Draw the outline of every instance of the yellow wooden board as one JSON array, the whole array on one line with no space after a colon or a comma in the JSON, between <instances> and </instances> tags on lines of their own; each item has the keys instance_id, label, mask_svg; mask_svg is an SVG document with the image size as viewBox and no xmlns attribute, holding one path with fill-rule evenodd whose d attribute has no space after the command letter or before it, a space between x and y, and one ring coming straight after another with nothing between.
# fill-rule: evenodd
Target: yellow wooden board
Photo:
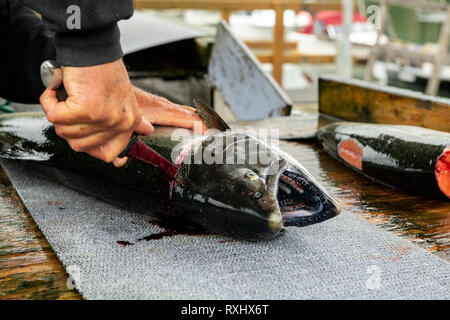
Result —
<instances>
[{"instance_id":1,"label":"yellow wooden board","mask_svg":"<svg viewBox=\"0 0 450 320\"><path fill-rule=\"evenodd\" d=\"M374 123L397 124L419 126L442 131L450 132L450 99L432 97L408 90L384 86L374 85L364 81L354 80L348 81L342 80L334 76L325 76L320 78L319 83L319 112L350 121L354 121Z\"/></svg>"}]
</instances>

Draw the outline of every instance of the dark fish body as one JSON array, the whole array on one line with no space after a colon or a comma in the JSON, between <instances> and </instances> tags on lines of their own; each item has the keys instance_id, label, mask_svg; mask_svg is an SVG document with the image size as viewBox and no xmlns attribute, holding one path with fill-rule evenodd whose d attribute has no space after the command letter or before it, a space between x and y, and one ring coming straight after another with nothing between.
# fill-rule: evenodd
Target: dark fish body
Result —
<instances>
[{"instance_id":1,"label":"dark fish body","mask_svg":"<svg viewBox=\"0 0 450 320\"><path fill-rule=\"evenodd\" d=\"M148 211L172 223L204 228L213 232L248 240L262 240L279 236L285 226L303 226L324 221L337 215L340 210L336 202L295 159L255 137L241 133L229 132L220 132L207 137L196 137L190 130L157 126L154 133L147 137L140 137L141 141L178 166L177 175L173 180L156 167L142 161L130 159L126 166L118 168L82 153L73 152L65 141L57 136L52 126L40 112L0 116L0 157L25 161L43 168L55 168L80 174L92 180L103 181L105 188L85 188L85 192L101 198L106 193L110 193L109 186L114 186L118 196L133 195L131 200L148 204ZM251 155L242 156L242 147L251 144L258 145L258 155L263 147L266 161L250 161ZM205 154L232 156L236 161L204 163L196 158Z\"/></svg>"},{"instance_id":2,"label":"dark fish body","mask_svg":"<svg viewBox=\"0 0 450 320\"><path fill-rule=\"evenodd\" d=\"M334 157L342 161L357 171L380 182L406 190L421 194L430 194L450 198L450 134L443 132L418 127L399 125L387 125L344 122L340 123L334 123L320 129L316 135L326 151Z\"/></svg>"}]
</instances>

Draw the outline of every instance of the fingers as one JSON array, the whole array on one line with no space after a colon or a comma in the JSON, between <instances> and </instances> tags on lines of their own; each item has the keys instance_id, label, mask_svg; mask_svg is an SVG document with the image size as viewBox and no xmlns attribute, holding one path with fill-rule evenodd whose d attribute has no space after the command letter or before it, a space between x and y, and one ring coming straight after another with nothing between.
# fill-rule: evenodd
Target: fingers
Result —
<instances>
[{"instance_id":1,"label":"fingers","mask_svg":"<svg viewBox=\"0 0 450 320\"><path fill-rule=\"evenodd\" d=\"M47 89L41 96L40 101L48 120L53 123L56 133L67 141L74 151L83 151L97 158L107 162L115 161L117 166L123 165L127 160L116 160L117 157L127 145L134 129L138 134L147 135L153 132L153 125L143 118L126 69L121 58L118 60L98 65L83 67L63 67L63 82L68 96L65 101L58 101L56 90Z\"/></svg>"},{"instance_id":2,"label":"fingers","mask_svg":"<svg viewBox=\"0 0 450 320\"><path fill-rule=\"evenodd\" d=\"M159 103L158 105L148 106L144 106L140 105L143 117L149 121L153 124L163 125L168 126L172 126L193 129L195 121L201 122L201 119L195 113L179 107L175 105L171 105L167 104L163 105Z\"/></svg>"},{"instance_id":3,"label":"fingers","mask_svg":"<svg viewBox=\"0 0 450 320\"><path fill-rule=\"evenodd\" d=\"M54 108L58 102L58 100L56 96L56 90L48 89L46 89L42 94L40 97L40 102L42 106L44 112L47 116L47 114L49 110Z\"/></svg>"},{"instance_id":4,"label":"fingers","mask_svg":"<svg viewBox=\"0 0 450 320\"><path fill-rule=\"evenodd\" d=\"M203 134L208 128L206 125L196 113L187 110L185 109L174 106L162 111L157 110L152 114L153 121L150 121L154 124L179 127L194 130L200 130Z\"/></svg>"},{"instance_id":5,"label":"fingers","mask_svg":"<svg viewBox=\"0 0 450 320\"><path fill-rule=\"evenodd\" d=\"M137 102L144 118L145 118L153 124L181 127L183 128L194 129L194 125L196 121L202 122L196 113L194 108L173 103L166 99L149 93L135 87L133 87ZM207 126L202 125L203 132L207 130Z\"/></svg>"},{"instance_id":6,"label":"fingers","mask_svg":"<svg viewBox=\"0 0 450 320\"><path fill-rule=\"evenodd\" d=\"M185 110L190 112L195 113L195 111L196 109L192 107L181 105L176 104L177 107L185 109Z\"/></svg>"},{"instance_id":7,"label":"fingers","mask_svg":"<svg viewBox=\"0 0 450 320\"><path fill-rule=\"evenodd\" d=\"M141 135L148 135L154 132L152 122L162 125L168 125L192 129L196 128L195 123L201 122L200 118L195 114L195 109L175 104L165 99L148 93L135 87L132 87L122 61L120 60L113 63L83 68L64 68L64 84L69 95L65 101L58 101L56 90L46 89L39 99L48 120L54 124L56 133L67 141L73 150L80 152L84 151L92 156L107 162L112 162L117 167L123 166L127 162L127 158L117 159L117 157L127 145L133 131ZM203 124L201 128L207 128Z\"/></svg>"},{"instance_id":8,"label":"fingers","mask_svg":"<svg viewBox=\"0 0 450 320\"><path fill-rule=\"evenodd\" d=\"M78 139L102 132L104 130L102 127L83 124L79 124L81 125L55 125L55 130L58 135L59 136L64 139Z\"/></svg>"},{"instance_id":9,"label":"fingers","mask_svg":"<svg viewBox=\"0 0 450 320\"><path fill-rule=\"evenodd\" d=\"M51 122L55 124L69 125L74 124L89 123L87 124L97 123L103 121L103 117L94 109L87 112L85 107L78 105L72 101L71 101L69 97L66 101L60 101L56 104L51 106L43 104L43 108L46 112L47 119Z\"/></svg>"},{"instance_id":10,"label":"fingers","mask_svg":"<svg viewBox=\"0 0 450 320\"><path fill-rule=\"evenodd\" d=\"M113 162L118 156L125 148L128 144L131 134L124 133L126 134L120 134L109 140L103 145L99 147L85 150L85 152L94 157L109 163Z\"/></svg>"},{"instance_id":11,"label":"fingers","mask_svg":"<svg viewBox=\"0 0 450 320\"><path fill-rule=\"evenodd\" d=\"M194 126L193 124L192 129L196 129L196 122L201 122L201 127L202 133L204 133L210 129L206 126L206 125L201 119L196 112L196 109L192 107L180 105L176 105L179 107L191 113L191 117L192 118L189 120L194 122Z\"/></svg>"},{"instance_id":12,"label":"fingers","mask_svg":"<svg viewBox=\"0 0 450 320\"><path fill-rule=\"evenodd\" d=\"M118 133L114 132L103 131L96 134L92 134L82 138L75 139L71 138L72 139L66 139L69 144L74 151L79 152L85 152L83 151L99 148L106 145L109 140L114 139L117 134Z\"/></svg>"},{"instance_id":13,"label":"fingers","mask_svg":"<svg viewBox=\"0 0 450 320\"><path fill-rule=\"evenodd\" d=\"M88 113L77 105L69 98L65 101L58 101L57 94L57 90L47 89L43 92L40 98L40 102L46 116L49 121L55 124L61 124L86 123L93 122L92 116L93 112Z\"/></svg>"},{"instance_id":14,"label":"fingers","mask_svg":"<svg viewBox=\"0 0 450 320\"><path fill-rule=\"evenodd\" d=\"M138 133L138 134L146 136L149 135L154 132L154 128L152 124L146 119L143 116L142 119L140 123L135 127L134 132Z\"/></svg>"},{"instance_id":15,"label":"fingers","mask_svg":"<svg viewBox=\"0 0 450 320\"><path fill-rule=\"evenodd\" d=\"M43 93L40 98L40 102L44 112L46 116L49 121L55 124L65 124L82 123L89 122L89 117L85 115L75 107L69 108L67 104L68 101L58 101L57 94L57 90L47 89Z\"/></svg>"},{"instance_id":16,"label":"fingers","mask_svg":"<svg viewBox=\"0 0 450 320\"><path fill-rule=\"evenodd\" d=\"M127 163L128 158L116 158L128 144L130 137L128 134L118 134L111 131L102 131L93 133L90 127L79 125L81 126L55 126L58 135L66 139L73 150L77 152L85 152L97 158L106 162L113 162L113 165L118 168L121 167ZM154 129L152 125L147 120L143 119L134 130L137 133L141 135L147 135L153 133Z\"/></svg>"},{"instance_id":17,"label":"fingers","mask_svg":"<svg viewBox=\"0 0 450 320\"><path fill-rule=\"evenodd\" d=\"M123 166L127 163L128 159L129 158L126 157L122 158L117 158L113 161L113 165L117 168L119 168Z\"/></svg>"}]
</instances>

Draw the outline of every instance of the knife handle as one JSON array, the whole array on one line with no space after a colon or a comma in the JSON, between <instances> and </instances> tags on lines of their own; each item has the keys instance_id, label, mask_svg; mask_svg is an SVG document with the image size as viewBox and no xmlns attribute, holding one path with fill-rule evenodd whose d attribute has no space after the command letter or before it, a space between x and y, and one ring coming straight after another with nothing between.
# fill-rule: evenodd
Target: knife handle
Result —
<instances>
[{"instance_id":1,"label":"knife handle","mask_svg":"<svg viewBox=\"0 0 450 320\"><path fill-rule=\"evenodd\" d=\"M45 60L41 65L40 69L41 79L43 83L47 88L57 90L57 99L60 101L65 101L68 97L67 93L62 82L63 76L62 69L59 64L55 61L51 60ZM121 158L125 157L130 150L137 141L139 136L137 133L133 132L133 133L127 146L119 155L118 157Z\"/></svg>"},{"instance_id":2,"label":"knife handle","mask_svg":"<svg viewBox=\"0 0 450 320\"><path fill-rule=\"evenodd\" d=\"M42 63L40 69L41 79L44 85L48 88L57 90L57 99L60 101L65 101L68 97L67 93L62 83L63 76L62 69L56 61L51 60L47 60Z\"/></svg>"},{"instance_id":3,"label":"knife handle","mask_svg":"<svg viewBox=\"0 0 450 320\"><path fill-rule=\"evenodd\" d=\"M137 141L139 136L136 132L133 132L133 133L127 146L126 147L118 156L120 158L126 157L128 153Z\"/></svg>"}]
</instances>

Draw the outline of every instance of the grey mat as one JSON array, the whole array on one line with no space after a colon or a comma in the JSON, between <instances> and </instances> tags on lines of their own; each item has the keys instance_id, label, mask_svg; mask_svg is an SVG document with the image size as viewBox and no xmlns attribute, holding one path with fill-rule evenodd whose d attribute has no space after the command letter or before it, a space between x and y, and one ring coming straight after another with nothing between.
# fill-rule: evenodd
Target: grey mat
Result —
<instances>
[{"instance_id":1,"label":"grey mat","mask_svg":"<svg viewBox=\"0 0 450 320\"><path fill-rule=\"evenodd\" d=\"M179 235L155 240L135 242L140 238L159 232L160 228L151 224L147 215L125 210L52 182L23 167L19 162L2 161L4 168L29 211L69 273L75 280L77 287L85 299L332 299L450 299L450 263L422 249L347 212L325 223L304 228L289 228L284 236L269 242L256 243L233 241L216 235L200 236ZM135 245L125 246L118 244L119 240L131 242Z\"/></svg>"}]
</instances>

